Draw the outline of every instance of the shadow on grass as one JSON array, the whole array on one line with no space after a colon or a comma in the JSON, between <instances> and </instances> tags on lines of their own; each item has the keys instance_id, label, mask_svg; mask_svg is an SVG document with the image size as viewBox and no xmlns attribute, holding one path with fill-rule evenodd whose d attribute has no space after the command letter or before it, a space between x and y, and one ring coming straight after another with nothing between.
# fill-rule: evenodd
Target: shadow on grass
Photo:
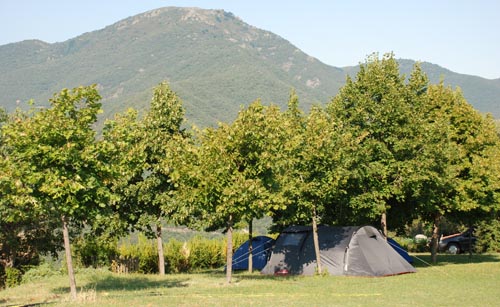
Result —
<instances>
[{"instance_id":1,"label":"shadow on grass","mask_svg":"<svg viewBox=\"0 0 500 307\"><path fill-rule=\"evenodd\" d=\"M80 288L85 289L92 289L98 291L112 292L127 291L134 291L155 290L169 288L176 288L187 287L188 278L169 278L154 280L151 278L138 276L116 275L107 275L102 277L100 276L94 277L93 280L85 284ZM64 294L69 293L69 287L61 287L53 290L54 293L59 294Z\"/></svg>"},{"instance_id":2,"label":"shadow on grass","mask_svg":"<svg viewBox=\"0 0 500 307\"><path fill-rule=\"evenodd\" d=\"M260 270L256 269L251 274L246 270L233 270L232 275L233 282L237 282L241 280L289 280L299 278L302 276L296 275L283 276L265 275L260 273ZM218 278L225 279L227 273L223 270L218 269L216 270L203 270L195 273L203 274Z\"/></svg>"},{"instance_id":3,"label":"shadow on grass","mask_svg":"<svg viewBox=\"0 0 500 307\"><path fill-rule=\"evenodd\" d=\"M414 261L413 265L418 268L419 267L428 267L429 265L436 266L441 266L449 264L460 264L479 263L496 262L500 262L500 254L475 254L469 255L468 253L464 254L455 255L447 254L437 254L437 264L432 264L431 253L428 254L420 254L410 255L413 257Z\"/></svg>"}]
</instances>

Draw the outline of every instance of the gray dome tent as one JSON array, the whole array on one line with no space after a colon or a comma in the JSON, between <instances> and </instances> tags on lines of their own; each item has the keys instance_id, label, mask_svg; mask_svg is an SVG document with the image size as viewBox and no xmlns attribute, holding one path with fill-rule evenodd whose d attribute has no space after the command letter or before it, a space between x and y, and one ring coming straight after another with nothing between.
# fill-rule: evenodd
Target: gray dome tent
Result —
<instances>
[{"instance_id":1,"label":"gray dome tent","mask_svg":"<svg viewBox=\"0 0 500 307\"><path fill-rule=\"evenodd\" d=\"M371 226L353 227L341 227L319 226L318 231L322 269L327 270L330 275L369 276L385 276L416 272L415 268L410 264L389 245L382 234L375 228ZM268 262L261 272L268 275L279 274L306 275L314 275L316 268L316 259L313 242L312 227L302 226L291 226L284 230L277 239L270 258Z\"/></svg>"}]
</instances>

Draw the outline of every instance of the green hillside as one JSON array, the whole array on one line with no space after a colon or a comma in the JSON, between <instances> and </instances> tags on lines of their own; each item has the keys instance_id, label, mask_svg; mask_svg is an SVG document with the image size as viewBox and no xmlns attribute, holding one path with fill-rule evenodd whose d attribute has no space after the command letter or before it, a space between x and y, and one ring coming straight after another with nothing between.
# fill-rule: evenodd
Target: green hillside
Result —
<instances>
[{"instance_id":1,"label":"green hillside","mask_svg":"<svg viewBox=\"0 0 500 307\"><path fill-rule=\"evenodd\" d=\"M219 10L168 7L151 11L125 19L103 29L83 34L67 41L53 44L32 40L0 46L0 105L11 111L18 105L32 98L39 104L46 104L48 98L61 89L97 83L102 97L106 117L132 106L140 110L148 106L152 88L162 80L168 80L172 88L184 99L188 120L201 126L232 120L241 107L260 97L264 103L286 104L290 88L295 88L301 100L302 106L306 109L315 103L324 103L334 96L345 81L346 74L351 73L355 68L342 69L326 65L304 53L284 39L270 32L258 29L247 24L232 14ZM476 108L483 112L491 112L499 118L500 80L488 80L476 77L455 74L436 65L436 75L445 74L445 78L454 85L460 85L464 90L465 95Z\"/></svg>"},{"instance_id":2,"label":"green hillside","mask_svg":"<svg viewBox=\"0 0 500 307\"><path fill-rule=\"evenodd\" d=\"M489 113L493 114L495 118L500 118L500 79L491 80L475 76L456 73L432 63L424 62L420 64L429 78L431 83L437 83L443 80L445 84L455 87L460 87L466 99L478 110L484 113ZM405 59L398 60L400 67L400 71L408 77L416 61ZM360 66L343 67L343 69L346 73L354 77Z\"/></svg>"}]
</instances>

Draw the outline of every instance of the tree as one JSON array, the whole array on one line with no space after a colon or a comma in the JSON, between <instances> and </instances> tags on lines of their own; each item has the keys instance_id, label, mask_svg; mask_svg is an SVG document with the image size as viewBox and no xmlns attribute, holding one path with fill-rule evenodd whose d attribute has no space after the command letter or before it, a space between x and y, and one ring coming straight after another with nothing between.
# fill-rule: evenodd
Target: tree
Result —
<instances>
[{"instance_id":1,"label":"tree","mask_svg":"<svg viewBox=\"0 0 500 307\"><path fill-rule=\"evenodd\" d=\"M136 192L133 187L139 182L143 180L143 169L146 157L141 138L142 123L138 118L138 113L133 109L129 109L122 114L116 114L112 120L106 120L102 131L103 139L98 143L99 150L105 159L110 162L111 179L107 184L112 194L110 201L110 205L113 212L112 216L107 215L103 216L98 216L94 225L94 233L106 232L116 236L124 235L134 228L141 214L141 208L137 205Z\"/></svg>"},{"instance_id":2,"label":"tree","mask_svg":"<svg viewBox=\"0 0 500 307\"><path fill-rule=\"evenodd\" d=\"M419 150L417 144L419 137L419 110L421 106L421 97L425 92L428 82L417 64L408 81L399 72L399 65L392 54L387 54L381 59L375 54L368 58L366 64L361 66L355 80L348 77L345 85L329 104L327 110L333 120L338 122L339 134L350 135L354 141L345 159L351 159L346 179L344 199L338 202L347 202L356 216L355 223L368 223L381 216L381 226L387 236L387 212L391 209L399 209L405 213L401 216L411 217L406 198L406 191L413 179L416 166L414 162Z\"/></svg>"},{"instance_id":3,"label":"tree","mask_svg":"<svg viewBox=\"0 0 500 307\"><path fill-rule=\"evenodd\" d=\"M421 179L416 183L415 195L419 200L419 209L422 215L433 222L434 228L431 245L433 263L437 261L437 249L440 219L444 216L467 216L468 221L473 216L479 217L485 213L498 210L499 202L499 171L498 167L499 149L499 141L492 118L485 118L472 108L463 97L459 89L455 91L441 83L437 85L430 86L427 93L426 111L422 116L426 119L424 141L420 151L419 159Z\"/></svg>"},{"instance_id":4,"label":"tree","mask_svg":"<svg viewBox=\"0 0 500 307\"><path fill-rule=\"evenodd\" d=\"M62 225L65 250L70 281L70 290L72 298L76 298L76 284L74 276L70 246L69 229L70 222L77 223L82 223L92 218L95 213L106 207L109 194L105 184L108 179L108 174L105 163L101 160L96 147L95 132L92 128L101 109L100 98L95 86L73 88L72 90L64 89L50 100L50 108L42 109L28 117L18 116L4 126L5 137L4 141L11 153L14 165L26 165L21 175L15 179L20 185L29 189L30 205L30 210L57 217Z\"/></svg>"},{"instance_id":5,"label":"tree","mask_svg":"<svg viewBox=\"0 0 500 307\"><path fill-rule=\"evenodd\" d=\"M261 217L269 211L270 206L278 207L283 204L275 190L279 187L275 186L275 163L280 157L278 152L283 143L280 133L279 109L275 106L265 107L257 100L246 109L239 112L237 119L231 125L219 123L219 127L206 129L199 135L198 162L193 169L193 179L188 190L194 202L198 204L204 227L209 228L225 227L227 235L227 282L231 283L232 265L232 233L234 224L242 220L248 221L252 219Z\"/></svg>"},{"instance_id":6,"label":"tree","mask_svg":"<svg viewBox=\"0 0 500 307\"><path fill-rule=\"evenodd\" d=\"M105 139L112 144L114 148L122 152L116 162L118 167L125 176L115 182L114 187L119 196L118 205L128 207L121 215L128 214L127 220L137 229L145 230L156 238L158 251L158 270L161 275L165 275L165 266L163 252L162 229L162 222L165 218L175 222L180 211L175 198L175 193L177 189L175 178L178 174L173 156L177 156L178 145L187 135L181 128L184 118L184 110L181 100L170 88L166 82L161 82L154 90L149 111L141 123L136 122L136 114L132 111L119 121L111 122L105 132ZM150 228L152 223L155 229Z\"/></svg>"},{"instance_id":7,"label":"tree","mask_svg":"<svg viewBox=\"0 0 500 307\"><path fill-rule=\"evenodd\" d=\"M31 208L34 201L30 194L30 189L18 178L22 178L24 173L28 171L26 163L15 163L14 159L9 149L3 141L3 131L0 129L0 263L4 268L20 268L25 265L30 264L36 264L39 253L56 252L59 246L55 241L54 232L55 227L52 219ZM9 121L15 119L14 115L10 117L0 108L0 128ZM22 111L17 111L17 117L23 116Z\"/></svg>"},{"instance_id":8,"label":"tree","mask_svg":"<svg viewBox=\"0 0 500 307\"><path fill-rule=\"evenodd\" d=\"M336 200L339 194L343 194L342 187L345 175L345 163L348 163L349 158L344 156L345 150L351 146L349 135L343 135L338 132L338 124L322 107L314 106L306 117L298 109L298 99L292 91L289 102L287 112L285 112L282 126L286 128L287 135L285 149L287 162L286 171L280 178L281 192L289 204L285 211L279 210L275 214L274 222L282 225L299 224L311 222L313 229L313 235L318 273L322 273L317 227L319 222L336 220L332 215L337 205Z\"/></svg>"}]
</instances>

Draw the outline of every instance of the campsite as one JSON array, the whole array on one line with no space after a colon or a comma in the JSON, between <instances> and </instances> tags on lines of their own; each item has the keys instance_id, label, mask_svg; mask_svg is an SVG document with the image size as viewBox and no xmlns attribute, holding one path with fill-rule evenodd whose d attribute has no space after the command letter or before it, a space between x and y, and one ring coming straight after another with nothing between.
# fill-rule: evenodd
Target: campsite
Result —
<instances>
[{"instance_id":1,"label":"campsite","mask_svg":"<svg viewBox=\"0 0 500 307\"><path fill-rule=\"evenodd\" d=\"M40 304L39 306L178 306L383 306L429 306L431 301L433 306L497 306L500 301L500 258L498 254L473 255L471 260L468 255L441 255L439 265L433 267L421 261L430 262L430 255L426 254L412 254L417 257L415 265L418 273L387 277L373 278L337 276L271 276L241 272L235 274L233 283L229 285L224 283L224 274L222 270L191 274L170 274L165 276L136 274L113 274L105 270L85 269L77 272L79 299L75 302L69 302L67 276L62 275L52 276L0 292L0 306L9 306L19 304Z\"/></svg>"},{"instance_id":2,"label":"campsite","mask_svg":"<svg viewBox=\"0 0 500 307\"><path fill-rule=\"evenodd\" d=\"M500 121L497 112L500 80L457 74L425 62L402 58L393 51L373 50L357 66L328 66L277 34L251 26L230 11L188 7L166 7L143 12L97 30L55 43L32 39L0 45L0 193L0 307L27 306L487 306L500 305ZM487 108L472 92L486 92ZM467 241L458 241L466 228L471 230Z\"/></svg>"}]
</instances>

